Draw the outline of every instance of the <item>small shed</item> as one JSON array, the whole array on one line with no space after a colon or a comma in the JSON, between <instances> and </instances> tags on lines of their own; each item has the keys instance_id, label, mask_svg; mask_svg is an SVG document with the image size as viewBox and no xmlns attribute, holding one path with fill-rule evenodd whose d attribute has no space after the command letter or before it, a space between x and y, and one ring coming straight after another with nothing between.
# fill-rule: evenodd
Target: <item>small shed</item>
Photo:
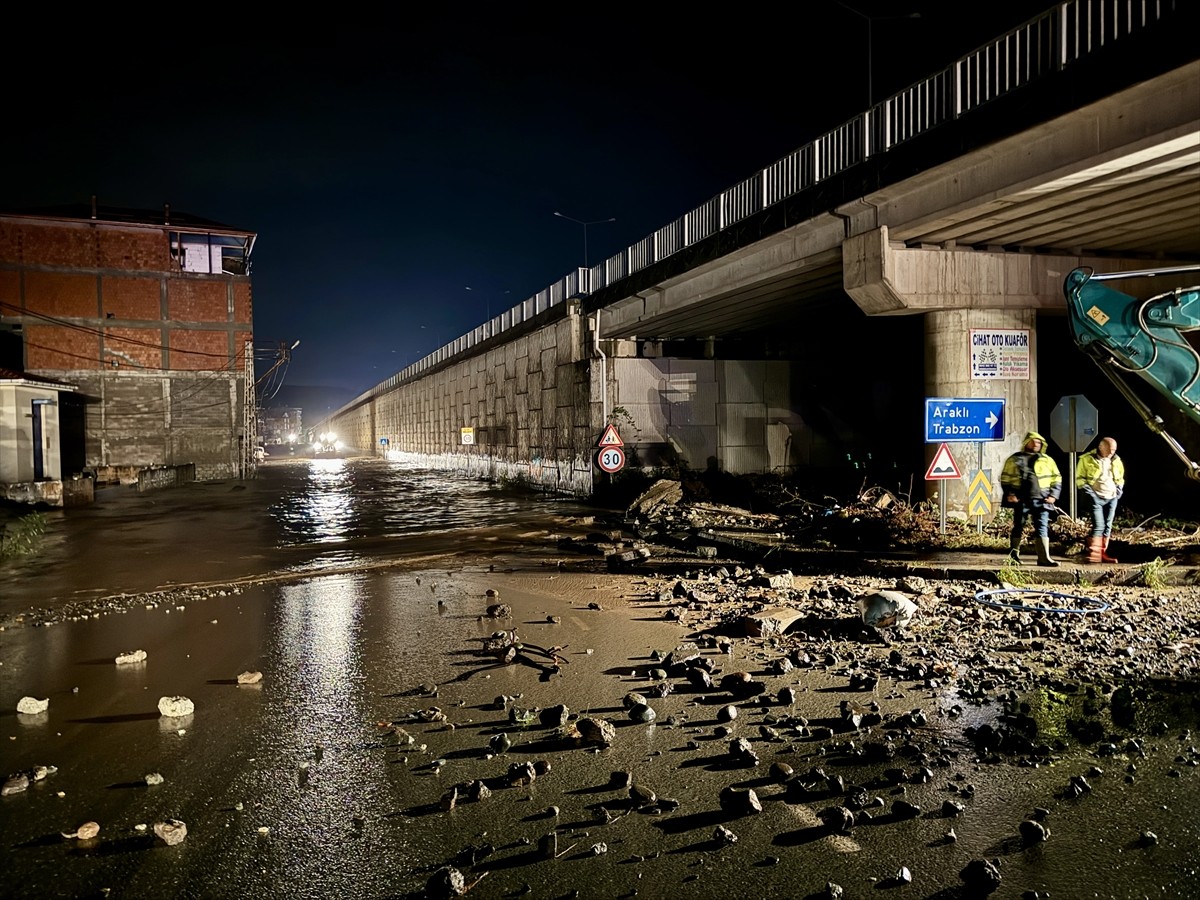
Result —
<instances>
[{"instance_id":1,"label":"small shed","mask_svg":"<svg viewBox=\"0 0 1200 900\"><path fill-rule=\"evenodd\" d=\"M55 506L62 506L62 468L60 438L59 398L61 394L76 391L76 386L19 371L0 367L0 496L20 502L43 503Z\"/></svg>"}]
</instances>

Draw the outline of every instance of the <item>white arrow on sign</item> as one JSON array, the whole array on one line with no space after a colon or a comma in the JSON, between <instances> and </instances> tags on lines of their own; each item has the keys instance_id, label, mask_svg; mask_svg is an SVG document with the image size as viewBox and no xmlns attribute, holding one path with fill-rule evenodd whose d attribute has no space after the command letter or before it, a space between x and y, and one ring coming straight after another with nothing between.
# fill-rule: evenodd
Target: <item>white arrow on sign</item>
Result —
<instances>
[{"instance_id":1,"label":"white arrow on sign","mask_svg":"<svg viewBox=\"0 0 1200 900\"><path fill-rule=\"evenodd\" d=\"M985 420L989 426L990 426L994 429L996 425L999 420L994 411L990 411L988 416Z\"/></svg>"}]
</instances>

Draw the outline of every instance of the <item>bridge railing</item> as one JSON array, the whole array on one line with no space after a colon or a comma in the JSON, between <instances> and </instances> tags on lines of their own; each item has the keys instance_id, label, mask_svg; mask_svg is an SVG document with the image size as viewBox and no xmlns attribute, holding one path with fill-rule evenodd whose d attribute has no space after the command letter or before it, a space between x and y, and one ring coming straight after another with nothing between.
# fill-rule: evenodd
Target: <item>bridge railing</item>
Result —
<instances>
[{"instance_id":1,"label":"bridge railing","mask_svg":"<svg viewBox=\"0 0 1200 900\"><path fill-rule=\"evenodd\" d=\"M1169 20L1179 6L1196 0L1067 0L960 59L940 71L886 99L709 200L626 249L588 269L577 269L502 315L418 361L347 404L348 409L568 299L603 289L818 183L1028 85L1130 35Z\"/></svg>"}]
</instances>

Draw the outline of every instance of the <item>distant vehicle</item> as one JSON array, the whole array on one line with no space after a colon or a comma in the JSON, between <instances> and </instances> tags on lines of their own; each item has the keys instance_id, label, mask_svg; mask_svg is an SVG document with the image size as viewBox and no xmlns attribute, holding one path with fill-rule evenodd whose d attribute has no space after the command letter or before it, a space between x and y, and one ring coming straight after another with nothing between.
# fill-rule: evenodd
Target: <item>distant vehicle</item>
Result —
<instances>
[{"instance_id":1,"label":"distant vehicle","mask_svg":"<svg viewBox=\"0 0 1200 900\"><path fill-rule=\"evenodd\" d=\"M315 437L312 446L312 454L314 458L339 458L343 456L344 446L343 442L339 440L335 432L330 431L321 433Z\"/></svg>"}]
</instances>

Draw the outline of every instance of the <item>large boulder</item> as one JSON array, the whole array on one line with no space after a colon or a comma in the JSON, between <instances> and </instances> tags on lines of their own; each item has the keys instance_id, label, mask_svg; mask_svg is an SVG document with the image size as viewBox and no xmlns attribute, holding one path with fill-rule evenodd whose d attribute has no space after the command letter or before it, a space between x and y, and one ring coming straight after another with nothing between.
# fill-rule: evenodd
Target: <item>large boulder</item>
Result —
<instances>
[{"instance_id":1,"label":"large boulder","mask_svg":"<svg viewBox=\"0 0 1200 900\"><path fill-rule=\"evenodd\" d=\"M649 519L661 512L663 508L676 505L682 500L682 487L679 481L664 479L654 484L631 503L626 512L627 518L638 518Z\"/></svg>"}]
</instances>

